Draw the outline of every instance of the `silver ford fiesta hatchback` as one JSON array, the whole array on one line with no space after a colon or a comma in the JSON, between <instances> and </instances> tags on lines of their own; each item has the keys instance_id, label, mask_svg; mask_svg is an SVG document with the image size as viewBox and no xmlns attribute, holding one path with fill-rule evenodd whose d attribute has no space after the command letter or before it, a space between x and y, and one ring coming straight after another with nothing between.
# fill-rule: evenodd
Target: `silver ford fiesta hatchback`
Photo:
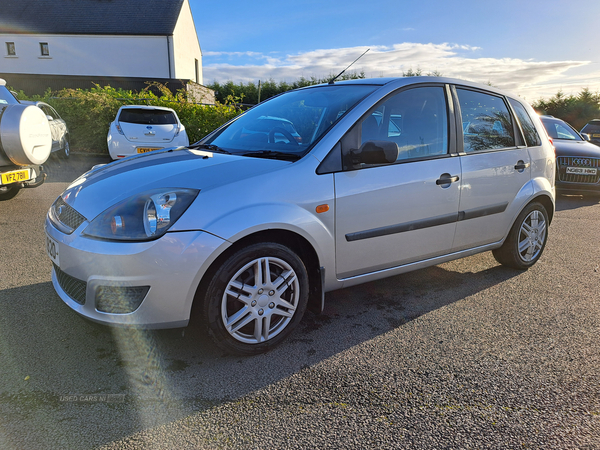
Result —
<instances>
[{"instance_id":1,"label":"silver ford fiesta hatchback","mask_svg":"<svg viewBox=\"0 0 600 450\"><path fill-rule=\"evenodd\" d=\"M283 341L298 325L310 301L322 308L324 293L490 250L501 264L523 270L537 262L544 249L554 210L555 154L538 117L529 105L504 91L459 80L433 77L408 78L354 80L299 89L277 96L244 113L191 146L153 151L92 169L74 182L51 206L45 225L48 253L53 263L52 283L62 300L79 314L100 323L158 328L185 327L195 304L216 343L230 353L258 354ZM273 127L267 130L265 116Z\"/></svg>"}]
</instances>

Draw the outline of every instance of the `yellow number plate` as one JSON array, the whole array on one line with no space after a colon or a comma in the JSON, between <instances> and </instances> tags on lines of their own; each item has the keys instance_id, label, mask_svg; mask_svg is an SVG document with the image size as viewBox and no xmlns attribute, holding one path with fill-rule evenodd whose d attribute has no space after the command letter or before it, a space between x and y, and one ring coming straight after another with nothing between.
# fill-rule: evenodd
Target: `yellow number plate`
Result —
<instances>
[{"instance_id":1,"label":"yellow number plate","mask_svg":"<svg viewBox=\"0 0 600 450\"><path fill-rule=\"evenodd\" d=\"M139 147L141 148L137 148L137 153L143 153L150 152L155 150L159 150L162 148L147 148Z\"/></svg>"},{"instance_id":2,"label":"yellow number plate","mask_svg":"<svg viewBox=\"0 0 600 450\"><path fill-rule=\"evenodd\" d=\"M3 185L19 182L26 181L30 179L31 173L30 169L24 169L22 170L14 171L3 173L1 175L1 181Z\"/></svg>"}]
</instances>

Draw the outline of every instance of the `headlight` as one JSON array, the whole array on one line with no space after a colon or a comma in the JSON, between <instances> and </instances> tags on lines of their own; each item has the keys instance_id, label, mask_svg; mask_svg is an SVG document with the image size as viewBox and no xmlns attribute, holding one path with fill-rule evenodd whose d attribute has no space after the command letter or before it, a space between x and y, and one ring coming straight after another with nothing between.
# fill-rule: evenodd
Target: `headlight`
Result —
<instances>
[{"instance_id":1,"label":"headlight","mask_svg":"<svg viewBox=\"0 0 600 450\"><path fill-rule=\"evenodd\" d=\"M164 188L144 192L129 198L107 209L90 222L83 232L87 236L101 239L135 241L144 241L156 239L165 234L169 229L191 204L198 194L200 190L190 189L168 189Z\"/></svg>"}]
</instances>

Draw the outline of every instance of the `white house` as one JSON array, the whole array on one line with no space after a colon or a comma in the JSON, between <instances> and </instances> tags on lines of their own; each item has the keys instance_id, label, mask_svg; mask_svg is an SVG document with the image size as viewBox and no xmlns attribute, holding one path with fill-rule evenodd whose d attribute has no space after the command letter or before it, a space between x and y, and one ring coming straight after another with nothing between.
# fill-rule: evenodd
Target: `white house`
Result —
<instances>
[{"instance_id":1,"label":"white house","mask_svg":"<svg viewBox=\"0 0 600 450\"><path fill-rule=\"evenodd\" d=\"M90 89L93 83L135 90L143 89L148 81L158 81L175 90L183 87L199 95L208 94L204 101L209 102L211 92L202 86L202 54L188 0L1 0L0 6L0 77L5 78L8 84L17 90L22 89L27 93L42 93L49 87L54 90L66 87Z\"/></svg>"}]
</instances>

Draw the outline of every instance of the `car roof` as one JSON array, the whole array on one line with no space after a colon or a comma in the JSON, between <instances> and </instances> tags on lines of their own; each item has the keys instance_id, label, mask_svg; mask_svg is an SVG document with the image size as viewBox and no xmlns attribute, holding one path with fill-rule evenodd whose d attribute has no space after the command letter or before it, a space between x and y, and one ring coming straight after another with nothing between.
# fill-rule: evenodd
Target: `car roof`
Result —
<instances>
[{"instance_id":1,"label":"car roof","mask_svg":"<svg viewBox=\"0 0 600 450\"><path fill-rule=\"evenodd\" d=\"M174 112L174 110L170 108L166 107L149 105L124 105L120 107L120 110L127 109L137 109L158 110L162 110L167 111Z\"/></svg>"},{"instance_id":2,"label":"car roof","mask_svg":"<svg viewBox=\"0 0 600 450\"><path fill-rule=\"evenodd\" d=\"M370 85L383 86L388 85L395 88L416 84L435 83L452 84L460 86L471 87L484 90L513 98L519 98L516 94L488 85L461 79L445 77L427 76L412 76L408 77L382 78L368 78L337 81L332 85ZM323 86L328 84L322 84L318 86Z\"/></svg>"},{"instance_id":3,"label":"car roof","mask_svg":"<svg viewBox=\"0 0 600 450\"><path fill-rule=\"evenodd\" d=\"M6 81L4 79L0 78L0 86L2 86L6 85Z\"/></svg>"}]
</instances>

